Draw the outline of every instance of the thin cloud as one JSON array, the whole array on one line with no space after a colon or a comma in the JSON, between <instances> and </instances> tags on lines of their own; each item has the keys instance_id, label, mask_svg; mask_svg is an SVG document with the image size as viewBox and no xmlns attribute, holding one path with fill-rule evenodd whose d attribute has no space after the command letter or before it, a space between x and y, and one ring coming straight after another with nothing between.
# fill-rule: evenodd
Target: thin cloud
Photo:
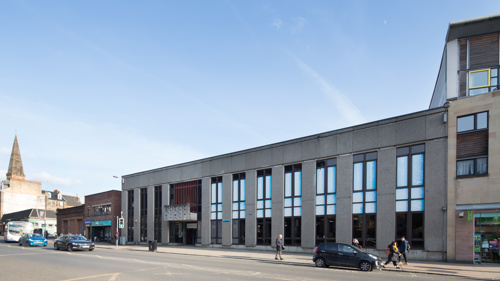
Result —
<instances>
[{"instance_id":1,"label":"thin cloud","mask_svg":"<svg viewBox=\"0 0 500 281\"><path fill-rule=\"evenodd\" d=\"M306 23L306 19L302 17L296 17L298 18L293 18L294 24L295 25L291 28L291 32L293 33L297 33L301 32L304 27Z\"/></svg>"},{"instance_id":2,"label":"thin cloud","mask_svg":"<svg viewBox=\"0 0 500 281\"><path fill-rule=\"evenodd\" d=\"M46 172L43 172L35 174L30 178L35 181L39 181L45 184L46 183L49 187L56 186L60 186L64 187L74 185L78 185L82 183L80 180L75 180L67 178L58 177L50 174Z\"/></svg>"},{"instance_id":3,"label":"thin cloud","mask_svg":"<svg viewBox=\"0 0 500 281\"><path fill-rule=\"evenodd\" d=\"M7 148L0 147L0 155L8 155L12 152Z\"/></svg>"},{"instance_id":4,"label":"thin cloud","mask_svg":"<svg viewBox=\"0 0 500 281\"><path fill-rule=\"evenodd\" d=\"M321 90L326 97L332 102L336 109L341 115L350 125L354 125L367 122L359 109L352 103L350 99L332 85L327 82L323 77L310 67L306 64L299 60L300 59L295 58L296 61L301 70L302 70L316 83L320 86Z\"/></svg>"},{"instance_id":5,"label":"thin cloud","mask_svg":"<svg viewBox=\"0 0 500 281\"><path fill-rule=\"evenodd\" d=\"M273 22L273 26L275 26L277 30L279 30L283 22L280 20L279 19L275 19Z\"/></svg>"}]
</instances>

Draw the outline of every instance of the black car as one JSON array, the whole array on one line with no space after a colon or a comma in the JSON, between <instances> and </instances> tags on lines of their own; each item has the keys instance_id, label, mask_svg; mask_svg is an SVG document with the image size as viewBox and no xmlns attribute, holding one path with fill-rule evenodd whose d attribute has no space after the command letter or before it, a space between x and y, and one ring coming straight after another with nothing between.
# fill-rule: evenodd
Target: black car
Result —
<instances>
[{"instance_id":1,"label":"black car","mask_svg":"<svg viewBox=\"0 0 500 281\"><path fill-rule=\"evenodd\" d=\"M88 240L84 237L80 235L63 235L59 237L54 241L54 248L55 250L62 249L67 249L68 251L79 250L86 250L93 251L95 248L95 244L91 241Z\"/></svg>"},{"instance_id":2,"label":"black car","mask_svg":"<svg viewBox=\"0 0 500 281\"><path fill-rule=\"evenodd\" d=\"M380 257L367 253L356 247L350 245L339 243L322 243L317 248L313 256L313 260L318 267L327 267L331 265L335 266L352 267L360 268L363 271L370 271L374 269L379 269L382 265L382 261Z\"/></svg>"}]
</instances>

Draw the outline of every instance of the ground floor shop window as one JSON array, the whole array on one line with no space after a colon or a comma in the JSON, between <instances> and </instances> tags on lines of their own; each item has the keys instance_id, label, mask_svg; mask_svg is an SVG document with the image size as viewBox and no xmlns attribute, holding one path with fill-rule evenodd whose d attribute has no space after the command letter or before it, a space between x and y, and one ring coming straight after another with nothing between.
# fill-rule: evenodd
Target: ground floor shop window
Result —
<instances>
[{"instance_id":1,"label":"ground floor shop window","mask_svg":"<svg viewBox=\"0 0 500 281\"><path fill-rule=\"evenodd\" d=\"M376 248L376 214L358 214L353 216L353 239L356 238L359 242L362 247L369 248Z\"/></svg>"},{"instance_id":2,"label":"ground floor shop window","mask_svg":"<svg viewBox=\"0 0 500 281\"><path fill-rule=\"evenodd\" d=\"M316 216L316 246L320 245L321 243L332 242L336 242L336 218L333 214L333 216L328 216L322 215L324 216Z\"/></svg>"},{"instance_id":3,"label":"ground floor shop window","mask_svg":"<svg viewBox=\"0 0 500 281\"><path fill-rule=\"evenodd\" d=\"M285 228L283 237L284 239L284 244L287 245L297 246L301 246L301 217L285 217Z\"/></svg>"},{"instance_id":4,"label":"ground floor shop window","mask_svg":"<svg viewBox=\"0 0 500 281\"><path fill-rule=\"evenodd\" d=\"M474 229L474 261L484 263L499 263L499 252L500 230L500 213L480 213L478 214L474 214L474 222L475 220Z\"/></svg>"},{"instance_id":5,"label":"ground floor shop window","mask_svg":"<svg viewBox=\"0 0 500 281\"><path fill-rule=\"evenodd\" d=\"M401 237L405 236L405 238L411 246L412 249L424 249L424 212L406 212L404 213L396 213L396 238L398 241Z\"/></svg>"},{"instance_id":6,"label":"ground floor shop window","mask_svg":"<svg viewBox=\"0 0 500 281\"><path fill-rule=\"evenodd\" d=\"M257 221L257 245L271 245L271 231L272 219L270 218L258 218Z\"/></svg>"}]
</instances>

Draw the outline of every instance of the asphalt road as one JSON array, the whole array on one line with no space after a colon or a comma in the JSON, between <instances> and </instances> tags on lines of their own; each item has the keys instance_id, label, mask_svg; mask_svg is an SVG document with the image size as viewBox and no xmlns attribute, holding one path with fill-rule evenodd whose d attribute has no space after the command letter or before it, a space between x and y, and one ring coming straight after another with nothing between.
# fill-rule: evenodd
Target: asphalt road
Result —
<instances>
[{"instance_id":1,"label":"asphalt road","mask_svg":"<svg viewBox=\"0 0 500 281\"><path fill-rule=\"evenodd\" d=\"M328 268L317 268L313 266L293 264L275 260L263 261L221 258L135 251L126 251L110 249L97 249L93 252L83 251L68 252L64 250L54 251L51 240L48 247L21 247L16 244L0 241L0 280L16 281L23 280L51 281L58 280L104 280L108 281L151 280L262 280L377 280L383 281L392 280L465 280L461 278L445 276L382 271L362 272L356 269Z\"/></svg>"}]
</instances>

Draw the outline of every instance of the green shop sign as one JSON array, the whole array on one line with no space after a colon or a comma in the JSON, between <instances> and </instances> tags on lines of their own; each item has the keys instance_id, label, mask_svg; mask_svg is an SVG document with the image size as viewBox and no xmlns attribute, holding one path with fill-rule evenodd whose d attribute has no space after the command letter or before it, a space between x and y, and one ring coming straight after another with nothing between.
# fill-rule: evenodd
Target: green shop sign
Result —
<instances>
[{"instance_id":1,"label":"green shop sign","mask_svg":"<svg viewBox=\"0 0 500 281\"><path fill-rule=\"evenodd\" d=\"M111 226L111 220L108 220L104 221L93 221L91 222L91 226Z\"/></svg>"}]
</instances>

